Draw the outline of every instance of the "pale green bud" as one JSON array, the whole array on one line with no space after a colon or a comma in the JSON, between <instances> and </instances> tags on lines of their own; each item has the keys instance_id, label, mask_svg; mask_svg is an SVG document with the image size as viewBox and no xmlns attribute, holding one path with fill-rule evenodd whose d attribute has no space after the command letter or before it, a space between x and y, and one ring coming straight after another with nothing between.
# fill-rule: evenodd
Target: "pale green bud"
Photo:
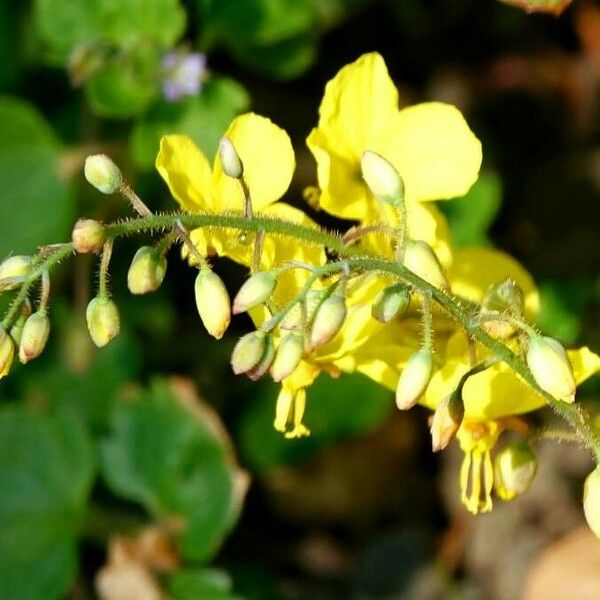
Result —
<instances>
[{"instance_id":1,"label":"pale green bud","mask_svg":"<svg viewBox=\"0 0 600 600\"><path fill-rule=\"evenodd\" d=\"M50 333L50 321L45 311L38 311L27 318L23 328L19 348L19 358L21 363L25 364L40 355L45 347Z\"/></svg>"},{"instance_id":2,"label":"pale green bud","mask_svg":"<svg viewBox=\"0 0 600 600\"><path fill-rule=\"evenodd\" d=\"M197 309L201 319L208 333L217 339L220 339L228 328L231 318L230 299L226 288L221 278L208 268L202 268L198 274L195 281L195 297Z\"/></svg>"},{"instance_id":3,"label":"pale green bud","mask_svg":"<svg viewBox=\"0 0 600 600\"><path fill-rule=\"evenodd\" d=\"M165 276L167 265L167 261L164 255L154 248L149 246L144 246L139 248L134 257L130 266L127 277L128 287L132 294L145 294L157 290L160 286Z\"/></svg>"},{"instance_id":4,"label":"pale green bud","mask_svg":"<svg viewBox=\"0 0 600 600\"><path fill-rule=\"evenodd\" d=\"M0 379L8 375L13 361L15 350L15 344L13 340L6 330L0 324Z\"/></svg>"},{"instance_id":5,"label":"pale green bud","mask_svg":"<svg viewBox=\"0 0 600 600\"><path fill-rule=\"evenodd\" d=\"M571 364L564 349L560 343L552 338L538 335L534 335L530 339L526 357L527 363L536 382L540 388L557 398L569 402L573 402L576 389L576 385Z\"/></svg>"},{"instance_id":6,"label":"pale green bud","mask_svg":"<svg viewBox=\"0 0 600 600\"><path fill-rule=\"evenodd\" d=\"M93 186L101 192L105 194L111 194L118 190L121 185L123 180L121 171L113 161L106 154L97 154L86 157L84 168L84 174L87 181Z\"/></svg>"},{"instance_id":7,"label":"pale green bud","mask_svg":"<svg viewBox=\"0 0 600 600\"><path fill-rule=\"evenodd\" d=\"M379 292L375 299L371 308L371 313L374 318L382 323L387 323L404 312L408 307L410 303L410 292L407 286L403 284L396 284L387 287Z\"/></svg>"},{"instance_id":8,"label":"pale green bud","mask_svg":"<svg viewBox=\"0 0 600 600\"><path fill-rule=\"evenodd\" d=\"M0 291L8 290L17 288L24 280L28 272L32 258L29 256L18 255L16 256L11 256L0 263Z\"/></svg>"},{"instance_id":9,"label":"pale green bud","mask_svg":"<svg viewBox=\"0 0 600 600\"><path fill-rule=\"evenodd\" d=\"M408 240L406 246L404 261L404 266L435 287L443 290L447 290L449 286L441 265L436 255L430 246L426 242L419 240Z\"/></svg>"},{"instance_id":10,"label":"pale green bud","mask_svg":"<svg viewBox=\"0 0 600 600\"><path fill-rule=\"evenodd\" d=\"M432 450L435 452L445 449L454 438L459 429L464 417L464 405L460 393L456 390L441 401L434 413L430 430L432 441Z\"/></svg>"},{"instance_id":11,"label":"pale green bud","mask_svg":"<svg viewBox=\"0 0 600 600\"><path fill-rule=\"evenodd\" d=\"M338 293L333 293L320 304L316 310L310 331L309 343L311 350L326 343L332 339L340 330L343 324L347 314L346 302L344 296Z\"/></svg>"},{"instance_id":12,"label":"pale green bud","mask_svg":"<svg viewBox=\"0 0 600 600\"><path fill-rule=\"evenodd\" d=\"M243 175L244 170L243 168L243 164L236 150L234 145L230 139L226 137L222 137L219 143L219 154L223 170L227 176L236 179L240 179Z\"/></svg>"},{"instance_id":13,"label":"pale green bud","mask_svg":"<svg viewBox=\"0 0 600 600\"><path fill-rule=\"evenodd\" d=\"M108 298L96 297L88 305L86 312L86 317L88 329L93 342L98 347L102 347L106 345L119 334L120 328L120 319L118 309L115 303Z\"/></svg>"},{"instance_id":14,"label":"pale green bud","mask_svg":"<svg viewBox=\"0 0 600 600\"><path fill-rule=\"evenodd\" d=\"M296 368L300 362L304 353L304 335L297 331L290 331L281 341L277 350L273 364L271 367L271 374L274 381L279 382L289 376Z\"/></svg>"},{"instance_id":15,"label":"pale green bud","mask_svg":"<svg viewBox=\"0 0 600 600\"><path fill-rule=\"evenodd\" d=\"M106 239L105 229L103 224L95 220L82 218L77 221L72 232L72 242L75 251L79 253L99 253L102 249Z\"/></svg>"},{"instance_id":16,"label":"pale green bud","mask_svg":"<svg viewBox=\"0 0 600 600\"><path fill-rule=\"evenodd\" d=\"M275 287L277 282L277 277L275 273L271 271L264 271L254 275L244 282L234 299L233 304L233 314L239 314L263 303L269 298Z\"/></svg>"},{"instance_id":17,"label":"pale green bud","mask_svg":"<svg viewBox=\"0 0 600 600\"><path fill-rule=\"evenodd\" d=\"M21 339L24 326L27 319L32 313L31 301L27 298L22 304L20 309L20 313L18 317L12 326L10 330L10 335L17 346L20 344Z\"/></svg>"},{"instance_id":18,"label":"pale green bud","mask_svg":"<svg viewBox=\"0 0 600 600\"><path fill-rule=\"evenodd\" d=\"M267 334L265 338L263 354L259 362L251 369L247 372L247 376L251 379L255 381L261 378L270 368L273 362L275 355L275 345L272 336Z\"/></svg>"},{"instance_id":19,"label":"pale green bud","mask_svg":"<svg viewBox=\"0 0 600 600\"><path fill-rule=\"evenodd\" d=\"M327 291L324 289L310 289L306 295L304 303L304 317L307 323L311 323L313 320L317 310L323 301L327 296Z\"/></svg>"},{"instance_id":20,"label":"pale green bud","mask_svg":"<svg viewBox=\"0 0 600 600\"><path fill-rule=\"evenodd\" d=\"M368 150L362 153L361 162L362 175L367 185L376 198L389 204L396 205L403 201L404 193L404 184L402 179L395 168L390 162L380 155L372 151Z\"/></svg>"},{"instance_id":21,"label":"pale green bud","mask_svg":"<svg viewBox=\"0 0 600 600\"><path fill-rule=\"evenodd\" d=\"M494 487L498 496L505 501L509 501L526 492L530 486L535 476L538 464L536 455L529 442L523 440L508 445L497 454L494 461Z\"/></svg>"},{"instance_id":22,"label":"pale green bud","mask_svg":"<svg viewBox=\"0 0 600 600\"><path fill-rule=\"evenodd\" d=\"M413 407L421 396L425 391L431 378L433 369L433 355L431 349L423 347L409 358L402 371L399 378L396 389L396 404L400 410L407 410Z\"/></svg>"},{"instance_id":23,"label":"pale green bud","mask_svg":"<svg viewBox=\"0 0 600 600\"><path fill-rule=\"evenodd\" d=\"M508 279L499 283L490 285L482 301L482 310L497 312L501 314L508 314L515 317L521 317L524 313L525 304L523 291L514 280ZM487 320L481 324L485 331L497 339L506 339L515 333L515 326L505 320L499 319L497 320Z\"/></svg>"},{"instance_id":24,"label":"pale green bud","mask_svg":"<svg viewBox=\"0 0 600 600\"><path fill-rule=\"evenodd\" d=\"M235 374L245 373L255 368L260 362L265 352L266 346L266 334L262 331L254 331L241 337L234 348L231 358L231 362L232 368Z\"/></svg>"},{"instance_id":25,"label":"pale green bud","mask_svg":"<svg viewBox=\"0 0 600 600\"><path fill-rule=\"evenodd\" d=\"M585 517L589 526L595 535L600 539L600 466L594 469L587 477L584 485L583 504Z\"/></svg>"}]
</instances>

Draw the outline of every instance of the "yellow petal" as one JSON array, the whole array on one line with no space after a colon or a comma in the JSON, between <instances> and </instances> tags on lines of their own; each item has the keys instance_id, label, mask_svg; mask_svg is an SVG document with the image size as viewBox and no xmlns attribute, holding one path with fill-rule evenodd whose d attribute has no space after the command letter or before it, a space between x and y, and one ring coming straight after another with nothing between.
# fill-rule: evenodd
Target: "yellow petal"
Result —
<instances>
[{"instance_id":1,"label":"yellow petal","mask_svg":"<svg viewBox=\"0 0 600 600\"><path fill-rule=\"evenodd\" d=\"M230 139L243 163L245 180L249 188L254 210L258 211L282 197L289 186L295 167L294 152L289 137L285 131L273 123L269 119L253 113L248 113L235 118L224 135ZM213 178L213 193L217 201L218 210L242 210L244 206L244 198L239 182L227 176L223 171L219 155L215 159Z\"/></svg>"},{"instance_id":2,"label":"yellow petal","mask_svg":"<svg viewBox=\"0 0 600 600\"><path fill-rule=\"evenodd\" d=\"M521 288L524 294L526 314L530 319L534 319L539 310L539 295L531 275L514 259L508 255L495 249L474 247L454 249L454 260L447 272L451 285L452 292L477 303L481 302L490 284L498 283L508 278L513 279Z\"/></svg>"},{"instance_id":3,"label":"yellow petal","mask_svg":"<svg viewBox=\"0 0 600 600\"><path fill-rule=\"evenodd\" d=\"M156 168L168 186L171 193L183 209L190 212L201 210L208 210L214 208L211 196L211 170L207 159L190 137L183 135L167 135L162 138L160 144L160 150L156 160Z\"/></svg>"},{"instance_id":4,"label":"yellow petal","mask_svg":"<svg viewBox=\"0 0 600 600\"><path fill-rule=\"evenodd\" d=\"M387 130L385 139L380 147L382 155L392 162L404 180L407 199L419 201L446 199L464 195L477 179L482 158L481 144L470 129L459 110L451 105L438 102L428 102L405 108L398 113L395 124Z\"/></svg>"},{"instance_id":5,"label":"yellow petal","mask_svg":"<svg viewBox=\"0 0 600 600\"><path fill-rule=\"evenodd\" d=\"M363 152L369 149L377 151L377 144L389 127L398 110L398 93L388 74L384 59L378 53L370 53L362 56L355 62L342 68L326 86L324 96L319 109L319 123L317 129L312 132L306 141L318 164L318 181L322 190L321 205L327 211L338 216L361 219L366 199L374 201L362 180L360 169L360 158Z\"/></svg>"},{"instance_id":6,"label":"yellow petal","mask_svg":"<svg viewBox=\"0 0 600 600\"><path fill-rule=\"evenodd\" d=\"M578 385L596 373L600 372L600 356L590 351L588 347L583 347L576 350L569 350L567 354L573 368L575 380Z\"/></svg>"}]
</instances>

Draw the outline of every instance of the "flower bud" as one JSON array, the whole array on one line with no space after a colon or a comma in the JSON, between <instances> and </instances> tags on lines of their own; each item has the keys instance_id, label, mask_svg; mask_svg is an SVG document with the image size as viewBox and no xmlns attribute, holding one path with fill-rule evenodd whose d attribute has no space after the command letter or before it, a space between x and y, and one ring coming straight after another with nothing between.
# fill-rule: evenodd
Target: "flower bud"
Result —
<instances>
[{"instance_id":1,"label":"flower bud","mask_svg":"<svg viewBox=\"0 0 600 600\"><path fill-rule=\"evenodd\" d=\"M0 324L0 379L8 375L13 361L15 349L15 344L13 340L6 330Z\"/></svg>"},{"instance_id":2,"label":"flower bud","mask_svg":"<svg viewBox=\"0 0 600 600\"><path fill-rule=\"evenodd\" d=\"M314 319L317 310L327 296L327 291L324 289L310 289L306 295L304 303L304 316L306 323L311 323Z\"/></svg>"},{"instance_id":3,"label":"flower bud","mask_svg":"<svg viewBox=\"0 0 600 600\"><path fill-rule=\"evenodd\" d=\"M234 299L233 306L233 314L238 314L246 311L262 303L268 299L276 285L277 281L276 274L271 271L264 271L254 275L244 282Z\"/></svg>"},{"instance_id":4,"label":"flower bud","mask_svg":"<svg viewBox=\"0 0 600 600\"><path fill-rule=\"evenodd\" d=\"M99 253L102 249L106 239L104 226L99 222L92 219L79 219L76 223L72 232L72 241L75 251L79 253Z\"/></svg>"},{"instance_id":5,"label":"flower bud","mask_svg":"<svg viewBox=\"0 0 600 600\"><path fill-rule=\"evenodd\" d=\"M430 430L432 441L432 450L435 452L445 449L455 436L461 424L464 417L464 406L461 395L456 389L455 391L441 401L434 413Z\"/></svg>"},{"instance_id":6,"label":"flower bud","mask_svg":"<svg viewBox=\"0 0 600 600\"><path fill-rule=\"evenodd\" d=\"M600 466L598 466L587 477L584 485L583 504L585 517L589 526L596 536L600 539Z\"/></svg>"},{"instance_id":7,"label":"flower bud","mask_svg":"<svg viewBox=\"0 0 600 600\"><path fill-rule=\"evenodd\" d=\"M227 290L221 278L208 268L204 266L197 275L195 282L195 297L197 309L201 319L208 333L217 339L221 338L228 327L231 319L230 300Z\"/></svg>"},{"instance_id":8,"label":"flower bud","mask_svg":"<svg viewBox=\"0 0 600 600\"><path fill-rule=\"evenodd\" d=\"M247 375L250 379L255 381L259 379L268 371L272 364L275 356L275 345L272 336L267 334L265 338L263 354L259 362L251 369L247 373Z\"/></svg>"},{"instance_id":9,"label":"flower bud","mask_svg":"<svg viewBox=\"0 0 600 600\"><path fill-rule=\"evenodd\" d=\"M219 143L219 154L223 170L227 176L236 179L240 179L243 175L244 170L243 168L243 164L236 150L234 145L230 139L226 137L222 137Z\"/></svg>"},{"instance_id":10,"label":"flower bud","mask_svg":"<svg viewBox=\"0 0 600 600\"><path fill-rule=\"evenodd\" d=\"M482 301L482 311L488 311L497 312L501 314L508 314L515 317L521 317L524 313L525 304L523 291L514 280L507 279L499 283L490 285ZM487 333L498 339L506 339L515 333L515 327L510 323L501 319L496 320L493 319L482 322L482 326Z\"/></svg>"},{"instance_id":11,"label":"flower bud","mask_svg":"<svg viewBox=\"0 0 600 600\"><path fill-rule=\"evenodd\" d=\"M408 307L410 303L410 292L407 286L403 284L396 284L387 287L379 292L373 303L371 310L372 316L381 323L387 323L405 311Z\"/></svg>"},{"instance_id":12,"label":"flower bud","mask_svg":"<svg viewBox=\"0 0 600 600\"><path fill-rule=\"evenodd\" d=\"M390 162L380 155L374 152L368 150L362 153L361 162L362 175L367 185L376 198L389 204L396 205L403 201L404 193L404 184L402 179L395 168Z\"/></svg>"},{"instance_id":13,"label":"flower bud","mask_svg":"<svg viewBox=\"0 0 600 600\"><path fill-rule=\"evenodd\" d=\"M426 242L419 240L408 240L404 258L404 266L435 287L444 290L448 290L449 286L441 265L436 255L430 246Z\"/></svg>"},{"instance_id":14,"label":"flower bud","mask_svg":"<svg viewBox=\"0 0 600 600\"><path fill-rule=\"evenodd\" d=\"M167 267L167 261L164 255L154 248L149 246L144 246L139 248L134 257L130 266L127 277L128 287L132 294L145 294L154 291L160 287L164 278Z\"/></svg>"},{"instance_id":15,"label":"flower bud","mask_svg":"<svg viewBox=\"0 0 600 600\"><path fill-rule=\"evenodd\" d=\"M571 364L564 349L560 343L553 338L537 335L530 337L526 358L527 363L536 382L540 388L559 399L568 402L573 402L576 389L576 385Z\"/></svg>"},{"instance_id":16,"label":"flower bud","mask_svg":"<svg viewBox=\"0 0 600 600\"><path fill-rule=\"evenodd\" d=\"M50 330L50 322L45 311L38 311L27 318L23 328L19 348L19 360L24 364L37 357L41 354L47 342Z\"/></svg>"},{"instance_id":17,"label":"flower bud","mask_svg":"<svg viewBox=\"0 0 600 600\"><path fill-rule=\"evenodd\" d=\"M102 347L106 345L119 334L120 328L120 322L119 313L116 304L108 298L104 297L95 297L88 305L86 312L86 317L88 329L93 342L98 347Z\"/></svg>"},{"instance_id":18,"label":"flower bud","mask_svg":"<svg viewBox=\"0 0 600 600\"><path fill-rule=\"evenodd\" d=\"M12 256L4 260L0 265L0 291L2 291L16 288L22 283L28 272L32 257L20 255L18 256Z\"/></svg>"},{"instance_id":19,"label":"flower bud","mask_svg":"<svg viewBox=\"0 0 600 600\"><path fill-rule=\"evenodd\" d=\"M304 335L298 331L290 331L281 341L277 350L273 364L271 367L271 374L274 381L279 382L287 377L296 369L302 358L304 351Z\"/></svg>"},{"instance_id":20,"label":"flower bud","mask_svg":"<svg viewBox=\"0 0 600 600\"><path fill-rule=\"evenodd\" d=\"M241 337L234 348L231 358L231 362L232 368L235 374L245 373L253 369L259 364L265 353L266 345L266 334L262 331L254 331Z\"/></svg>"},{"instance_id":21,"label":"flower bud","mask_svg":"<svg viewBox=\"0 0 600 600\"><path fill-rule=\"evenodd\" d=\"M510 444L504 448L496 455L494 463L494 486L497 494L503 501L509 501L526 492L534 479L537 469L537 457L529 442L524 440Z\"/></svg>"},{"instance_id":22,"label":"flower bud","mask_svg":"<svg viewBox=\"0 0 600 600\"><path fill-rule=\"evenodd\" d=\"M316 310L310 331L310 338L309 340L310 348L313 349L328 342L338 333L342 326L347 314L347 309L344 296L338 293L333 293L320 304Z\"/></svg>"},{"instance_id":23,"label":"flower bud","mask_svg":"<svg viewBox=\"0 0 600 600\"><path fill-rule=\"evenodd\" d=\"M433 364L433 355L431 349L423 347L409 358L402 371L399 378L396 389L396 404L400 410L407 410L413 407L426 389L432 376Z\"/></svg>"},{"instance_id":24,"label":"flower bud","mask_svg":"<svg viewBox=\"0 0 600 600\"><path fill-rule=\"evenodd\" d=\"M84 174L87 181L93 186L101 192L105 194L111 194L118 190L121 185L123 180L121 171L111 159L106 154L97 154L86 157L84 168Z\"/></svg>"}]
</instances>

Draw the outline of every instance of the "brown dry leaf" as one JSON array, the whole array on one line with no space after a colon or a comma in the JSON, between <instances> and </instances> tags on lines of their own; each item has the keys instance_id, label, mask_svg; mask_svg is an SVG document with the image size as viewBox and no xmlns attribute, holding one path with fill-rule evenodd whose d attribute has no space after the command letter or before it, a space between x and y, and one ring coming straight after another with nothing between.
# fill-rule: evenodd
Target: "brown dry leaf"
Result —
<instances>
[{"instance_id":1,"label":"brown dry leaf","mask_svg":"<svg viewBox=\"0 0 600 600\"><path fill-rule=\"evenodd\" d=\"M600 596L600 542L587 527L581 527L573 531L543 551L530 568L525 581L523 600L597 600Z\"/></svg>"},{"instance_id":2,"label":"brown dry leaf","mask_svg":"<svg viewBox=\"0 0 600 600\"><path fill-rule=\"evenodd\" d=\"M553 15L558 16L569 6L572 0L499 0L506 4L518 7L529 13L537 12L553 14Z\"/></svg>"},{"instance_id":3,"label":"brown dry leaf","mask_svg":"<svg viewBox=\"0 0 600 600\"><path fill-rule=\"evenodd\" d=\"M145 529L135 538L123 536L113 536L109 543L107 564L96 574L95 584L96 590L101 600L167 600L155 576L155 572L171 572L177 570L180 565L179 557L168 535L156 526L152 526Z\"/></svg>"}]
</instances>

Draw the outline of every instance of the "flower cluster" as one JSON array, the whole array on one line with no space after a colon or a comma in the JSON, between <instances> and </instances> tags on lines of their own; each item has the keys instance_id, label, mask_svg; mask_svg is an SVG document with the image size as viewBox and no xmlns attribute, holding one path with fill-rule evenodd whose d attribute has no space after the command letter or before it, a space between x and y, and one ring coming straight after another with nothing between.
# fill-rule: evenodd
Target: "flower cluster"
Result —
<instances>
[{"instance_id":1,"label":"flower cluster","mask_svg":"<svg viewBox=\"0 0 600 600\"><path fill-rule=\"evenodd\" d=\"M398 93L379 54L370 53L342 69L326 86L317 124L305 141L317 164L317 186L312 193L312 207L352 222L343 236L325 233L305 212L281 201L289 186L295 169L295 154L287 133L264 117L250 112L235 118L224 134L213 164L187 135L166 135L161 141L156 167L183 212L176 218L152 215L106 156L89 157L85 177L103 193L123 192L140 216L137 222L105 226L93 220L79 220L73 232L72 247L79 252L102 252L98 296L88 305L88 330L98 347L108 343L119 331L119 313L106 288L106 275L114 237L128 232L171 227L155 246L143 246L135 255L128 276L128 288L136 295L158 289L167 271L166 251L179 239L184 257L197 271L194 291L199 315L208 332L216 338L223 336L233 315L247 311L257 328L237 341L231 360L233 371L257 379L268 374L282 385L275 408L274 427L290 439L310 434L303 420L309 397L307 390L320 373L358 372L395 391L397 407L404 411L419 403L432 410L431 433L433 451L443 450L455 437L464 453L460 479L463 504L474 514L492 509L492 490L507 501L527 490L537 468L530 427L520 415L549 404L568 417L578 384L600 369L600 357L586 348L566 352L556 340L540 335L531 325L538 311L539 296L531 277L511 256L489 248L454 248L445 219L434 202L463 196L478 178L482 157L480 143L456 107L434 101L400 109ZM0 376L7 374L17 345L23 362L40 354L49 331L45 305L28 317L22 301L22 316L13 313L0 332ZM250 276L231 301L224 283L210 266L211 256L225 256L249 268ZM30 260L14 256L0 266L0 286L14 286L34 279ZM593 529L600 534L597 511L599 493L597 470L586 485L586 514ZM506 445L492 458L494 447L507 429L521 438ZM12 332L22 322L22 335Z\"/></svg>"}]
</instances>

